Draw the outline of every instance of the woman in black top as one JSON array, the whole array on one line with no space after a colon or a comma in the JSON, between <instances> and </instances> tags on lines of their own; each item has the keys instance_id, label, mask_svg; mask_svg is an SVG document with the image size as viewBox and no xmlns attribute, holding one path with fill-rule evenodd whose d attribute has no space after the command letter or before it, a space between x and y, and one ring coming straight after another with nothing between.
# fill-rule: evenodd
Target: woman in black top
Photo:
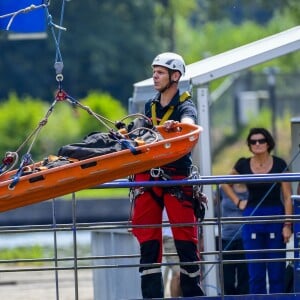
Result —
<instances>
[{"instance_id":1,"label":"woman in black top","mask_svg":"<svg viewBox=\"0 0 300 300\"><path fill-rule=\"evenodd\" d=\"M292 215L291 186L289 182L281 182L279 183L247 183L249 194L247 201L241 201L235 193L230 184L223 184L222 188L239 209L243 210L243 216L265 216L288 215ZM264 128L252 128L249 133L247 139L247 144L253 155L248 158L240 158L236 163L231 173L232 175L243 174L266 174L287 172L287 163L282 159L270 154L274 148L275 144L274 140L270 133ZM272 249L284 249L292 234L291 227L292 224L288 222L277 222L275 218L274 223L264 223L244 224L242 231L243 241L245 250ZM285 264L284 260L279 262L260 262L248 264L249 274L249 289L250 294L267 294L266 274L268 274L269 284L269 293L280 293L284 292L284 284ZM247 259L264 259L285 258L285 251L275 252L262 251L255 253L248 252L246 255Z\"/></svg>"}]
</instances>

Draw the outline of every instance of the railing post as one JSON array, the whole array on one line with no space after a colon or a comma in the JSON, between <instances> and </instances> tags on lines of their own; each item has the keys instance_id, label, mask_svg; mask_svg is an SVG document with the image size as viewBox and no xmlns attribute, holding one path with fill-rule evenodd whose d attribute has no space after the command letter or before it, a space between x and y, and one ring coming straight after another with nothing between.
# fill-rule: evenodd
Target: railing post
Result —
<instances>
[{"instance_id":1,"label":"railing post","mask_svg":"<svg viewBox=\"0 0 300 300\"><path fill-rule=\"evenodd\" d=\"M197 89L197 103L199 123L204 129L200 137L200 141L193 153L194 156L198 156L199 167L201 176L210 176L212 168L211 165L211 160L210 129L209 114L209 94L207 85ZM216 266L205 264L205 271L204 286L207 296L212 296L217 295L218 288L217 283L217 271L218 266ZM216 251L215 238L214 225L208 225L203 227L203 236L204 252ZM214 208L212 186L210 185L204 185L203 191L207 196L209 200L209 208L206 213L207 218L214 218ZM205 255L205 259L210 260L216 260L216 255Z\"/></svg>"}]
</instances>

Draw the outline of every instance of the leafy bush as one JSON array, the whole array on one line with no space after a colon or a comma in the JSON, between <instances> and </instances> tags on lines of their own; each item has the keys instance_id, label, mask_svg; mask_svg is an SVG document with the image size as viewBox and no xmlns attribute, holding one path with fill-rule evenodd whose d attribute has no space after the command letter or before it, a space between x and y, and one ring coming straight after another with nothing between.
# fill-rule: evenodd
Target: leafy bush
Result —
<instances>
[{"instance_id":1,"label":"leafy bush","mask_svg":"<svg viewBox=\"0 0 300 300\"><path fill-rule=\"evenodd\" d=\"M12 249L8 248L4 248L0 250L0 259L3 260L8 260L6 261L12 260L23 259L21 260L28 259L35 259L42 258L43 256L43 251L41 246L37 245L32 245L34 246L26 247L17 247ZM42 264L38 262L34 263L39 265Z\"/></svg>"},{"instance_id":2,"label":"leafy bush","mask_svg":"<svg viewBox=\"0 0 300 300\"><path fill-rule=\"evenodd\" d=\"M243 157L250 157L251 154L246 143L246 138L249 132L249 129L253 127L263 127L267 129L274 135L272 131L271 117L271 111L266 109L265 109L260 112L260 114L249 123L238 136L235 137L235 142L231 142L227 145L223 147L222 151L217 155L213 158L213 167L212 175L221 175L228 174L231 170L238 158ZM290 121L291 117L289 113L285 113L282 118L277 118L276 122L277 138L275 139L276 145L273 153L283 158L288 162L290 161L291 145L290 127L291 125Z\"/></svg>"},{"instance_id":3,"label":"leafy bush","mask_svg":"<svg viewBox=\"0 0 300 300\"><path fill-rule=\"evenodd\" d=\"M8 100L0 103L0 130L2 134L0 149L1 156L3 157L7 151L17 151L23 145L18 154L20 156L27 152L31 153L34 160L37 161L42 159L49 154L56 154L59 148L63 145L76 142L81 141L86 134L95 131L107 131L107 128L97 120L88 113L84 111L74 107L66 101L59 102L53 107L41 100L28 98L22 99L17 98L16 94L11 94ZM88 106L94 111L105 119L113 121L107 124L114 129L113 122L125 116L126 112L119 102L107 94L103 94L92 92L87 98L82 101L82 105ZM46 114L48 117L45 126L39 126L40 122L45 119ZM36 132L38 136L33 135L24 146L23 144L30 135Z\"/></svg>"},{"instance_id":4,"label":"leafy bush","mask_svg":"<svg viewBox=\"0 0 300 300\"><path fill-rule=\"evenodd\" d=\"M100 121L90 115L86 112L82 110L77 109L80 117L78 119L80 127L80 133L82 137L89 133L95 131L100 131L107 132L109 128L115 129L114 122L124 117L127 113L125 109L121 106L120 102L112 97L106 93L101 94L97 92L90 92L88 96L81 101L82 105L90 108L94 112L99 115L103 117Z\"/></svg>"},{"instance_id":5,"label":"leafy bush","mask_svg":"<svg viewBox=\"0 0 300 300\"><path fill-rule=\"evenodd\" d=\"M45 110L46 105L39 100L37 100L26 98L21 101L17 98L15 94L11 94L7 102L1 102L0 107L0 119L1 143L0 148L2 155L7 151L17 151L22 144L30 134L37 126L38 123L41 118L41 112ZM24 145L23 149L26 153L28 146Z\"/></svg>"}]
</instances>

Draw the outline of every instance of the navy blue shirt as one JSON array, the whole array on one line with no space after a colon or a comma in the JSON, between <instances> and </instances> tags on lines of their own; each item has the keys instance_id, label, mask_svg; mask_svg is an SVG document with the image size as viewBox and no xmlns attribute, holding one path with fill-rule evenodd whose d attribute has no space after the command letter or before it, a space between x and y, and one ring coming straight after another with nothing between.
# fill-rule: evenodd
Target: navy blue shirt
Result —
<instances>
[{"instance_id":1,"label":"navy blue shirt","mask_svg":"<svg viewBox=\"0 0 300 300\"><path fill-rule=\"evenodd\" d=\"M223 190L222 188L220 189L221 209L222 217L242 217L243 213L233 202L226 194ZM222 239L227 240L231 240L234 236L234 239L238 239L242 238L242 232L240 229L242 225L238 224L230 223L226 223L222 224ZM248 191L242 192L238 192L234 191L240 199L248 200Z\"/></svg>"},{"instance_id":2,"label":"navy blue shirt","mask_svg":"<svg viewBox=\"0 0 300 300\"><path fill-rule=\"evenodd\" d=\"M156 102L156 115L158 123L159 123L160 118L161 120L168 110L170 106L174 106L174 110L168 119L180 122L183 117L189 117L193 119L196 125L197 121L197 111L195 106L192 100L188 99L183 102L180 102L180 94L179 89L176 94L167 106L162 107L159 101L160 99L160 93L155 98L150 100L146 102L145 107L145 115L150 118L152 118L151 109L152 102ZM186 173L192 164L191 153L188 154L176 161L169 164L163 167L175 168L178 172L182 171L182 172Z\"/></svg>"}]
</instances>

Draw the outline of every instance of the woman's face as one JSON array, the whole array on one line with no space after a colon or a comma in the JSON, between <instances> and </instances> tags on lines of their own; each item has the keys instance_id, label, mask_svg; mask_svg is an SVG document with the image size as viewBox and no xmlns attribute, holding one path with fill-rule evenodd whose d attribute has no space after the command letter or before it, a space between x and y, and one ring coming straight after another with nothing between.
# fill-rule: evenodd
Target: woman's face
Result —
<instances>
[{"instance_id":1,"label":"woman's face","mask_svg":"<svg viewBox=\"0 0 300 300\"><path fill-rule=\"evenodd\" d=\"M251 152L255 154L259 154L263 153L268 152L268 145L265 136L262 134L252 134L249 140L250 148Z\"/></svg>"}]
</instances>

